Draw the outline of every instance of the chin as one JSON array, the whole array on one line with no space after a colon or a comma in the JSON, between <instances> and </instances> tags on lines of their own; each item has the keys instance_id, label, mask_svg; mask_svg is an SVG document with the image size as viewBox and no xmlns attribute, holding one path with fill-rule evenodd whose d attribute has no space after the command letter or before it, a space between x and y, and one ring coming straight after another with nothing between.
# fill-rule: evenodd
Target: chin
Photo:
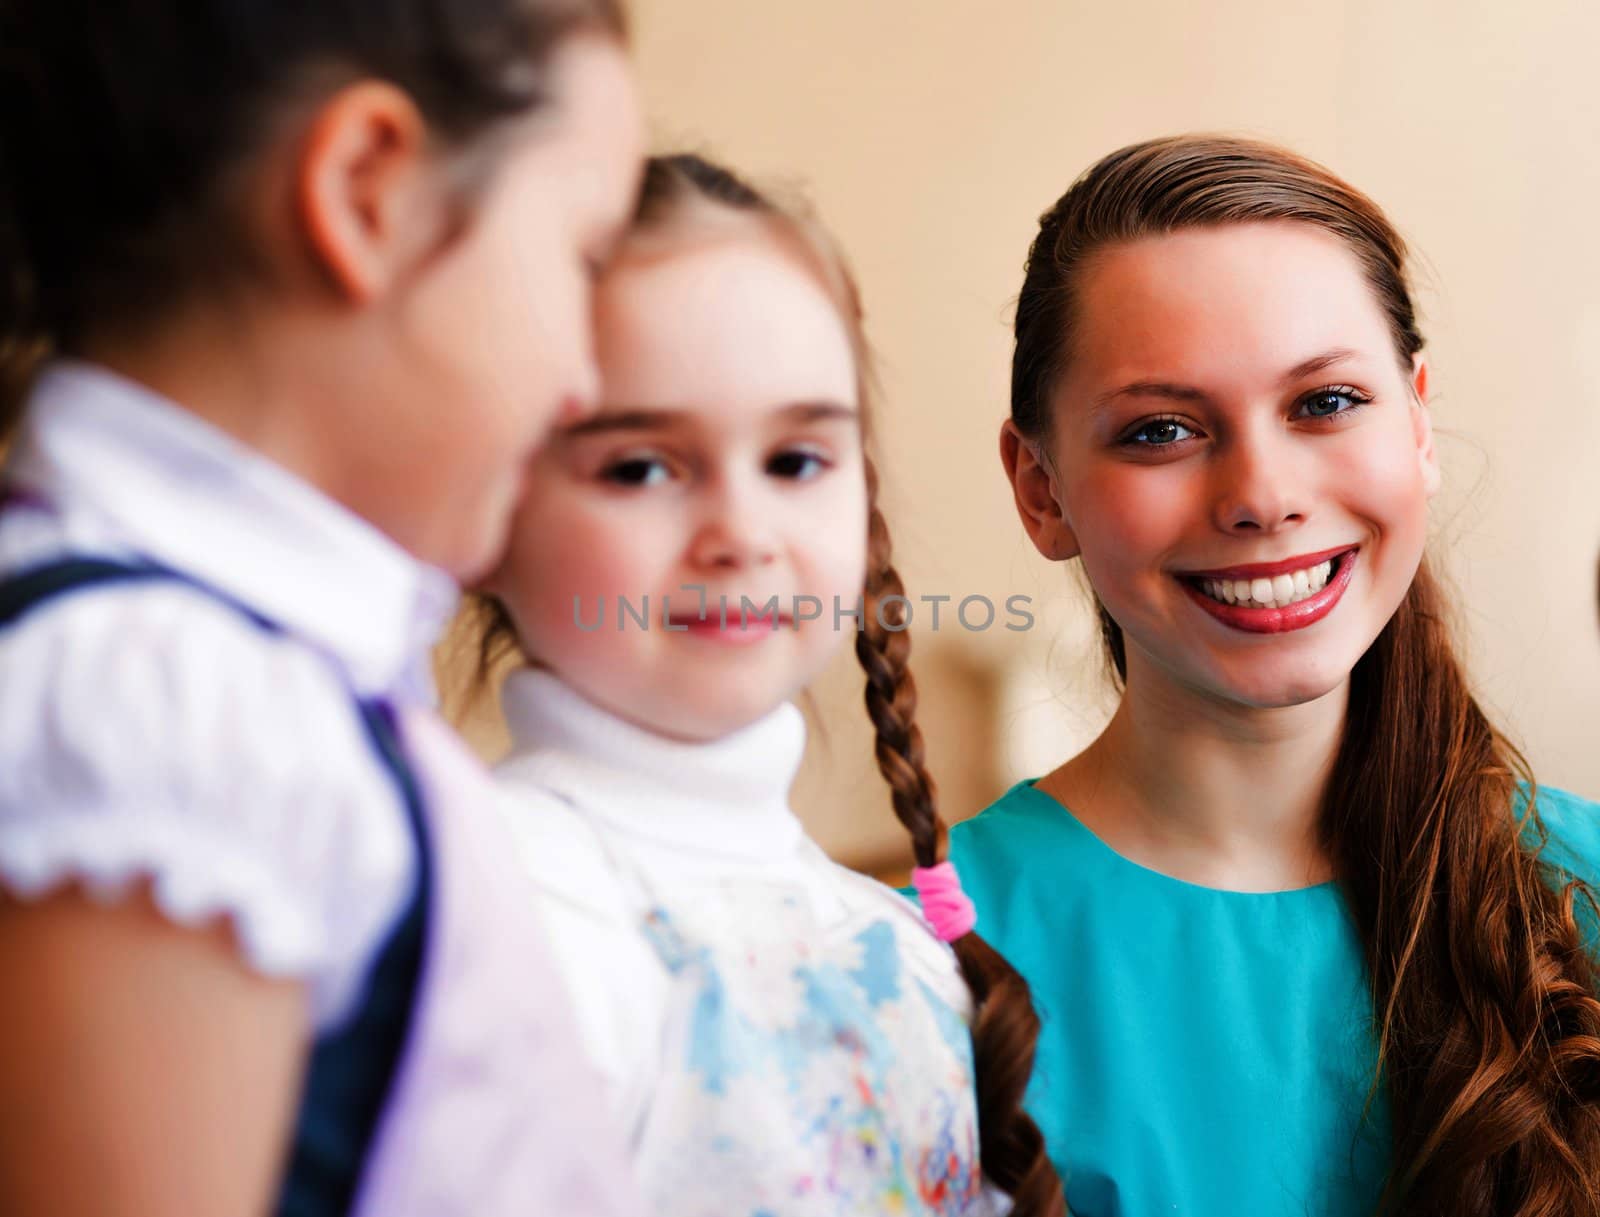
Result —
<instances>
[{"instance_id":1,"label":"chin","mask_svg":"<svg viewBox=\"0 0 1600 1217\"><path fill-rule=\"evenodd\" d=\"M676 715L674 733L708 742L726 737L753 725L772 713L783 701L769 698L755 698L735 693L703 704L697 713Z\"/></svg>"},{"instance_id":2,"label":"chin","mask_svg":"<svg viewBox=\"0 0 1600 1217\"><path fill-rule=\"evenodd\" d=\"M718 741L748 725L754 720L736 716L725 717L712 714L689 714L680 714L655 716L646 726L660 736L692 744L708 744Z\"/></svg>"},{"instance_id":3,"label":"chin","mask_svg":"<svg viewBox=\"0 0 1600 1217\"><path fill-rule=\"evenodd\" d=\"M1317 701L1339 690L1348 680L1350 667L1335 665L1311 665L1300 671L1286 671L1278 664L1274 669L1252 674L1244 673L1224 674L1211 686L1227 700L1257 709L1278 709L1302 705Z\"/></svg>"},{"instance_id":4,"label":"chin","mask_svg":"<svg viewBox=\"0 0 1600 1217\"><path fill-rule=\"evenodd\" d=\"M718 707L706 717L707 738L715 739L736 733L758 722L776 707L765 702L745 704L741 702L731 702Z\"/></svg>"},{"instance_id":5,"label":"chin","mask_svg":"<svg viewBox=\"0 0 1600 1217\"><path fill-rule=\"evenodd\" d=\"M461 587L471 589L479 585L493 573L497 565L499 554L498 548L492 549L485 546L465 551L452 557L451 561L438 563Z\"/></svg>"},{"instance_id":6,"label":"chin","mask_svg":"<svg viewBox=\"0 0 1600 1217\"><path fill-rule=\"evenodd\" d=\"M502 513L496 515L470 536L458 538L450 560L436 563L454 577L464 588L477 586L494 574L500 565L509 537L509 518Z\"/></svg>"}]
</instances>

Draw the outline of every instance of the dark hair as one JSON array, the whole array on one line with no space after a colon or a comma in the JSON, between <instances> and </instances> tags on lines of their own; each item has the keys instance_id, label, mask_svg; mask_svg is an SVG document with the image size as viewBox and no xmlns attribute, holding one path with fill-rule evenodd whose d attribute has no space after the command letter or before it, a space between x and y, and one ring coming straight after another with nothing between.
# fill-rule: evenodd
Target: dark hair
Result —
<instances>
[{"instance_id":1,"label":"dark hair","mask_svg":"<svg viewBox=\"0 0 1600 1217\"><path fill-rule=\"evenodd\" d=\"M225 195L230 173L258 152L286 111L362 77L384 78L410 94L445 147L465 148L503 119L531 112L547 102L547 61L565 36L585 27L623 36L622 0L275 0L261 3L203 0L8 0L0 9L0 389L15 388L50 345L70 350L90 329L156 315L204 274L237 270L247 261Z\"/></svg>"},{"instance_id":2,"label":"dark hair","mask_svg":"<svg viewBox=\"0 0 1600 1217\"><path fill-rule=\"evenodd\" d=\"M1491 723L1473 695L1451 641L1445 598L1425 561L1402 605L1354 669L1343 739L1319 811L1319 829L1356 920L1373 991L1380 1055L1373 1087L1386 1087L1393 1114L1393 1159L1382 1210L1416 1217L1594 1213L1600 1191L1600 979L1583 946L1573 901L1595 901L1588 888L1539 860L1546 837L1527 764ZM1423 345L1407 284L1405 244L1374 203L1320 166L1270 144L1190 135L1122 148L1089 169L1043 217L1029 253L1016 318L1010 417L1027 438L1048 436L1052 393L1072 349L1080 271L1087 257L1110 245L1192 228L1258 221L1307 223L1340 238L1355 256L1388 320L1397 358L1406 369ZM1123 632L1101 605L1102 634L1119 679L1127 675Z\"/></svg>"},{"instance_id":3,"label":"dark hair","mask_svg":"<svg viewBox=\"0 0 1600 1217\"><path fill-rule=\"evenodd\" d=\"M1020 1104L1031 1074L1039 1025L1027 985L1018 972L974 932L952 944L974 1001L972 1034L982 1170L988 1179L1011 1195L1015 1217L1065 1217L1062 1186L1045 1152L1042 1135ZM890 537L878 503L876 468L868 456L869 550L863 631L857 635L856 654L866 674L866 704L876 730L875 758L891 789L894 811L909 832L918 865L933 866L945 856L945 824L938 813L933 782L924 765L922 736L914 720L916 689L908 664L910 636L902 627L904 600L884 602L905 590L891 560ZM845 323L855 357L863 420L869 420L871 367L858 288L844 258L822 227L799 205L781 206L726 169L696 155L680 154L649 159L636 218L636 231L668 225L699 207L721 208L749 216L804 259L835 303ZM516 646L514 626L502 606L486 597L480 616L479 683L497 659Z\"/></svg>"}]
</instances>

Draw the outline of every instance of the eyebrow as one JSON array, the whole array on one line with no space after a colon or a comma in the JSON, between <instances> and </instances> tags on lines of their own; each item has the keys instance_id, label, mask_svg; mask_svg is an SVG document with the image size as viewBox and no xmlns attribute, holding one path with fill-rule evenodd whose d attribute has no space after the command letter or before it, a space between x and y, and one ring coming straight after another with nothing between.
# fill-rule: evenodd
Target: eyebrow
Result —
<instances>
[{"instance_id":1,"label":"eyebrow","mask_svg":"<svg viewBox=\"0 0 1600 1217\"><path fill-rule=\"evenodd\" d=\"M684 425L692 416L692 411L680 409L627 408L603 413L567 428L564 434L567 438L577 438L623 431L661 431ZM801 401L784 406L775 412L787 423L806 423L836 419L855 421L861 413L858 408L831 401Z\"/></svg>"},{"instance_id":2,"label":"eyebrow","mask_svg":"<svg viewBox=\"0 0 1600 1217\"><path fill-rule=\"evenodd\" d=\"M1282 379L1285 384L1298 380L1335 364L1358 357L1358 352L1348 348L1333 348L1321 354L1311 357L1289 370Z\"/></svg>"},{"instance_id":3,"label":"eyebrow","mask_svg":"<svg viewBox=\"0 0 1600 1217\"><path fill-rule=\"evenodd\" d=\"M1207 401L1211 396L1199 387L1175 382L1146 380L1132 382L1097 396L1090 409L1100 410L1116 399L1125 396L1154 397L1180 401ZM1357 352L1348 348L1333 348L1296 364L1281 377L1280 383L1286 386L1333 365L1357 356Z\"/></svg>"},{"instance_id":4,"label":"eyebrow","mask_svg":"<svg viewBox=\"0 0 1600 1217\"><path fill-rule=\"evenodd\" d=\"M860 408L842 403L827 401L793 403L783 408L779 413L786 422L803 423L832 420L855 421L860 418Z\"/></svg>"}]
</instances>

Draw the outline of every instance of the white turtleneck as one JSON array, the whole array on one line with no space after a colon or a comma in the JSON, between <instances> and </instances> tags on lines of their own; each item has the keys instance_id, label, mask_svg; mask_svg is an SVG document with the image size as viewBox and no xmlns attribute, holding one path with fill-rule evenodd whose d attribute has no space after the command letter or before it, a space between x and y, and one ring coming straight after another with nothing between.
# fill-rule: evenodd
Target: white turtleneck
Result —
<instances>
[{"instance_id":1,"label":"white turtleneck","mask_svg":"<svg viewBox=\"0 0 1600 1217\"><path fill-rule=\"evenodd\" d=\"M643 923L648 909L663 907L691 950L706 950L719 964L712 987L753 1026L794 1026L799 981L782 983L821 968L853 985L881 960L876 947L890 941L884 982L897 999L880 1005L876 991L860 1008L882 1012L882 1034L896 1046L881 1077L887 1110L946 1108L940 1128L960 1142L975 1132L964 1030L971 1002L950 949L931 934L915 907L891 889L834 863L807 837L787 800L806 743L803 717L791 704L716 742L697 744L664 739L601 709L546 672L524 669L509 676L502 697L514 750L496 771L542 907L542 916L576 1003L587 1047L609 1088L612 1107L645 1163L695 1157L696 1137L686 1129L682 1146L660 1154L661 1121L694 1122L699 1095L670 1097L688 1067L682 1035L686 972L672 973ZM739 1075L729 1093L753 1113L794 1100ZM656 1180L664 1212L689 1213L686 1184L677 1178ZM719 1178L722 1202L739 1203L738 1169L720 1161L699 1166ZM930 1139L929 1115L906 1117L907 1143ZM985 1212L963 1204L920 1206L913 1200L905 1212ZM773 1212L834 1212L820 1207L778 1205ZM780 1152L797 1159L811 1151L792 1144ZM812 1166L789 1163L798 1174Z\"/></svg>"},{"instance_id":2,"label":"white turtleneck","mask_svg":"<svg viewBox=\"0 0 1600 1217\"><path fill-rule=\"evenodd\" d=\"M592 813L625 834L648 838L669 851L761 862L792 855L801 845L805 833L788 805L788 793L800 766L807 737L803 717L793 704L784 704L754 724L711 743L689 743L668 739L632 724L595 705L547 672L529 668L512 673L505 683L501 699L515 750L501 772L510 780L526 780L579 798Z\"/></svg>"}]
</instances>

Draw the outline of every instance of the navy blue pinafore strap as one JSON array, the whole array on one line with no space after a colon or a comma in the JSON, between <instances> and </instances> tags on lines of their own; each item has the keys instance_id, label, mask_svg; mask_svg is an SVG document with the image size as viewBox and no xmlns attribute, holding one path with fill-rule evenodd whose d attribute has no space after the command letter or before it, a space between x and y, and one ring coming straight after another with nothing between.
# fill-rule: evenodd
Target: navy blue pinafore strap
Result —
<instances>
[{"instance_id":1,"label":"navy blue pinafore strap","mask_svg":"<svg viewBox=\"0 0 1600 1217\"><path fill-rule=\"evenodd\" d=\"M403 755L393 709L384 701L359 699L352 695L377 759L391 775L401 795L417 858L417 882L409 900L375 960L357 1010L339 1027L320 1035L313 1044L284 1180L275 1210L278 1217L340 1217L351 1212L384 1106L394 1084L418 1000L432 884L428 839L419 786ZM150 562L71 556L0 579L0 630L59 597L101 587L159 581L180 583L223 603L268 633L282 633L278 626L243 603L179 571Z\"/></svg>"}]
</instances>

